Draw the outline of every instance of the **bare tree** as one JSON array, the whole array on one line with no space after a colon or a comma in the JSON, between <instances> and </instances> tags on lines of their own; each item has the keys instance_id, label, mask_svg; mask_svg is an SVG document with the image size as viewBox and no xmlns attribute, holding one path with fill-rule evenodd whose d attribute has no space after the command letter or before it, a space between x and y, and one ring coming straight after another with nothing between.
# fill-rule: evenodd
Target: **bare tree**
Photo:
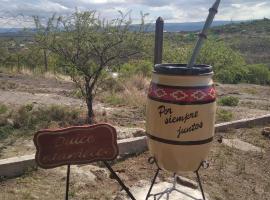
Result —
<instances>
[{"instance_id":1,"label":"bare tree","mask_svg":"<svg viewBox=\"0 0 270 200\"><path fill-rule=\"evenodd\" d=\"M98 14L94 11L80 12L76 11L72 16L55 18L54 16L48 20L47 27L46 37L42 34L37 35L40 46L41 45L45 48L56 54L64 60L69 68L69 74L80 90L85 98L88 110L88 122L92 125L94 116L93 107L93 100L95 96L98 82L105 69L110 70L111 66L127 60L129 58L138 56L141 52L143 44L143 33L145 29L144 23L144 19L146 15L142 15L142 21L141 25L137 27L137 30L130 31L130 27L132 22L129 14L124 14L120 12L120 17L110 21L100 18ZM35 17L36 26L38 30L44 29L44 27L37 17ZM38 33L43 33L39 31Z\"/></svg>"},{"instance_id":2,"label":"bare tree","mask_svg":"<svg viewBox=\"0 0 270 200\"><path fill-rule=\"evenodd\" d=\"M48 50L47 48L49 39L49 35L53 27L53 23L55 19L55 15L54 15L47 21L46 25L41 25L40 21L38 16L34 16L34 21L36 25L36 27L38 27L36 37L35 36L36 41L35 42L39 44L40 46L37 46L40 48L37 50L41 50L43 52L43 56L44 70L47 71L48 71ZM40 44L41 40L42 41L43 45L41 45Z\"/></svg>"}]
</instances>

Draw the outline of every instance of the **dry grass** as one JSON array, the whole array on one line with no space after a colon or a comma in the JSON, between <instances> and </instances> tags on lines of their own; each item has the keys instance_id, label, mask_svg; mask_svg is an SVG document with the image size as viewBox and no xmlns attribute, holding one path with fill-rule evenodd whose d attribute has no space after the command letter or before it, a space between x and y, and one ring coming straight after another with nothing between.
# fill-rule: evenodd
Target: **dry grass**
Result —
<instances>
[{"instance_id":1,"label":"dry grass","mask_svg":"<svg viewBox=\"0 0 270 200\"><path fill-rule=\"evenodd\" d=\"M138 75L130 78L124 85L124 90L122 94L121 94L123 99L125 99L126 104L129 105L137 107L141 107L146 105L146 101L147 91L149 85L149 81L144 77L140 75Z\"/></svg>"},{"instance_id":2,"label":"dry grass","mask_svg":"<svg viewBox=\"0 0 270 200\"><path fill-rule=\"evenodd\" d=\"M216 112L216 123L228 122L233 120L234 117L232 112L231 111L220 108L218 108Z\"/></svg>"},{"instance_id":3,"label":"dry grass","mask_svg":"<svg viewBox=\"0 0 270 200\"><path fill-rule=\"evenodd\" d=\"M101 98L104 102L115 106L116 105L124 105L132 107L143 108L145 107L146 103L147 90L149 85L149 80L143 76L141 75L135 75L125 80L119 80L119 84L122 88L116 89L118 90L107 91L107 93Z\"/></svg>"},{"instance_id":4,"label":"dry grass","mask_svg":"<svg viewBox=\"0 0 270 200\"><path fill-rule=\"evenodd\" d=\"M50 71L44 72L45 71L39 68L31 69L24 67L19 67L21 68L14 67L6 68L0 67L0 73L2 73L14 75L21 74L36 77L41 77L50 79L54 79L71 82L72 81L70 77L71 76L69 76L55 72Z\"/></svg>"}]
</instances>

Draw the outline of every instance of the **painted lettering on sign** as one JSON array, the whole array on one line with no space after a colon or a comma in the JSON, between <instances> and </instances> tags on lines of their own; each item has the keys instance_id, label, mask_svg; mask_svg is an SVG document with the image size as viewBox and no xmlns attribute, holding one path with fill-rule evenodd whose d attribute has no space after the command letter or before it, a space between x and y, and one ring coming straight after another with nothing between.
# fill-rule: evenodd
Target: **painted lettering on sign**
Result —
<instances>
[{"instance_id":1,"label":"painted lettering on sign","mask_svg":"<svg viewBox=\"0 0 270 200\"><path fill-rule=\"evenodd\" d=\"M164 124L167 125L178 123L182 124L176 132L177 138L179 138L182 136L180 135L185 135L189 133L191 133L199 129L203 128L203 123L202 121L193 123L192 125L187 127L186 122L190 121L192 119L197 119L199 116L199 111L195 111L186 113L181 115L175 115L172 108L162 105L158 107L158 112L160 117L164 119Z\"/></svg>"},{"instance_id":2,"label":"painted lettering on sign","mask_svg":"<svg viewBox=\"0 0 270 200\"><path fill-rule=\"evenodd\" d=\"M69 127L71 128L52 130L50 129L37 132L34 137L34 143L37 149L36 156L36 161L39 166L43 168L52 168L64 165L73 164L84 164L93 162L98 161L105 161L114 160L118 154L117 137L115 128L107 124L96 124L98 125L87 126Z\"/></svg>"}]
</instances>

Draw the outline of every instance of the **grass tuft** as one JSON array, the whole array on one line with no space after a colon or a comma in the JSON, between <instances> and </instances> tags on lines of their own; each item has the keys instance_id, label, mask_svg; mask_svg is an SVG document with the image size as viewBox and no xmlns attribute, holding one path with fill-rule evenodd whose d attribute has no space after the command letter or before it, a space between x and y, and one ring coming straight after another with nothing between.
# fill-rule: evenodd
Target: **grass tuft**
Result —
<instances>
[{"instance_id":1,"label":"grass tuft","mask_svg":"<svg viewBox=\"0 0 270 200\"><path fill-rule=\"evenodd\" d=\"M2 104L0 104L0 115L7 113L8 109L6 105Z\"/></svg>"},{"instance_id":2,"label":"grass tuft","mask_svg":"<svg viewBox=\"0 0 270 200\"><path fill-rule=\"evenodd\" d=\"M133 107L140 108L143 110L146 104L147 88L148 90L149 83L148 79L141 75L135 75L125 80L118 80L118 83L115 85L122 85L122 88L117 87L117 89L113 88L110 88L113 90L108 90L106 94L104 96L102 100L106 103L108 103L112 105L124 105Z\"/></svg>"},{"instance_id":3,"label":"grass tuft","mask_svg":"<svg viewBox=\"0 0 270 200\"><path fill-rule=\"evenodd\" d=\"M223 97L218 100L218 104L222 106L229 106L233 107L238 105L239 103L239 98L237 97L229 96L225 96L227 97Z\"/></svg>"},{"instance_id":4,"label":"grass tuft","mask_svg":"<svg viewBox=\"0 0 270 200\"><path fill-rule=\"evenodd\" d=\"M218 109L217 112L217 121L220 122L227 122L232 120L233 118L233 113L230 111L229 111L222 109Z\"/></svg>"},{"instance_id":5,"label":"grass tuft","mask_svg":"<svg viewBox=\"0 0 270 200\"><path fill-rule=\"evenodd\" d=\"M0 139L4 139L13 134L16 133L20 135L24 135L29 133L32 134L39 129L65 127L75 125L81 125L86 123L84 114L81 109L66 107L68 106L62 106L54 105L47 107L36 107L32 104L28 104L20 107L19 109L10 111L10 112L4 115L0 115Z\"/></svg>"}]
</instances>

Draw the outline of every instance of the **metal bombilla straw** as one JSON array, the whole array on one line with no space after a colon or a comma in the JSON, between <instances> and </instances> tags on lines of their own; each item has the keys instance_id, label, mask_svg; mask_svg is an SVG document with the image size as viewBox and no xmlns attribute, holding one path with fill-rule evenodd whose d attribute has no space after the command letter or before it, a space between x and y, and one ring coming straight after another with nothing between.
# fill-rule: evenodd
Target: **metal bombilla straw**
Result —
<instances>
[{"instance_id":1,"label":"metal bombilla straw","mask_svg":"<svg viewBox=\"0 0 270 200\"><path fill-rule=\"evenodd\" d=\"M216 1L213 5L209 10L209 14L203 28L202 32L198 35L199 37L199 38L194 49L192 56L187 66L191 68L192 67L193 67L198 56L203 43L206 38L207 40L207 32L211 25L216 14L217 14L219 5L221 0L216 0Z\"/></svg>"}]
</instances>

